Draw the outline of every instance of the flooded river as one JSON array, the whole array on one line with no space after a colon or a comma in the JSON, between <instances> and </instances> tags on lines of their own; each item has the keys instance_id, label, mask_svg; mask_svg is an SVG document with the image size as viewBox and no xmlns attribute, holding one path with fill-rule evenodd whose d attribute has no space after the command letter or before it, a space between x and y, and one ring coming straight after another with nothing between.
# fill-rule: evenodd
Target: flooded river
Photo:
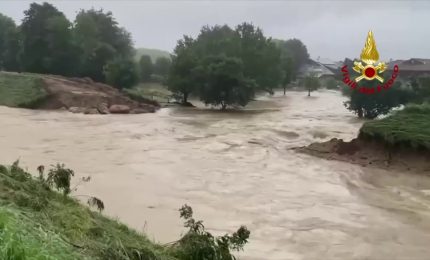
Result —
<instances>
[{"instance_id":1,"label":"flooded river","mask_svg":"<svg viewBox=\"0 0 430 260\"><path fill-rule=\"evenodd\" d=\"M106 207L105 213L118 218L139 230L145 231L151 239L164 243L176 240L183 230L177 209L185 203L192 206L197 219L203 219L207 228L218 234L234 231L243 223L251 230L250 242L239 255L239 259L280 259L309 260L334 259L417 260L430 259L430 179L419 175L396 173L316 158L289 150L291 148L329 139L334 137L348 139L355 137L362 123L343 107L344 98L336 92L321 91L313 93L314 97L308 98L304 92L291 92L286 96L265 97L251 104L248 111L229 113L200 109L178 108L165 108L154 114L130 115L81 115L64 112L33 111L0 107L0 157L2 163L10 163L16 159L34 173L37 165L62 162L74 170L78 176L92 176L92 181L81 186L76 193L95 195L104 200Z\"/></svg>"}]
</instances>

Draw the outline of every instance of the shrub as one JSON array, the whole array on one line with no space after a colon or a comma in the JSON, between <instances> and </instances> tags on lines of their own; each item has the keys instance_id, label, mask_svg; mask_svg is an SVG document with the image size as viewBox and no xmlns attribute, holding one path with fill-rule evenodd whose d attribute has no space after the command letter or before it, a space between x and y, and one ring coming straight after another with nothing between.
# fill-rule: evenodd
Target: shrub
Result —
<instances>
[{"instance_id":1,"label":"shrub","mask_svg":"<svg viewBox=\"0 0 430 260\"><path fill-rule=\"evenodd\" d=\"M241 226L236 232L231 235L227 234L223 236L217 237L213 236L210 232L206 231L202 221L196 221L193 217L193 211L191 207L187 205L183 205L180 210L180 217L185 220L184 226L188 228L188 232L175 244L177 248L177 257L181 259L194 260L208 259L209 260L232 260L236 258L231 254L230 250L234 250L238 251L243 249L244 246L248 241L250 235L250 231L245 226Z\"/></svg>"}]
</instances>

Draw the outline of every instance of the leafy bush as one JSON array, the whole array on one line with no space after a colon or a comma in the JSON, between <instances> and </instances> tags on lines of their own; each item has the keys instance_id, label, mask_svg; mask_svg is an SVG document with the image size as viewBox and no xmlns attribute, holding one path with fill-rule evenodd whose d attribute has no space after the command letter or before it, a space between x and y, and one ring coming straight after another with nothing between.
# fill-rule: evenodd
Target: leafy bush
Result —
<instances>
[{"instance_id":1,"label":"leafy bush","mask_svg":"<svg viewBox=\"0 0 430 260\"><path fill-rule=\"evenodd\" d=\"M223 236L217 237L213 236L210 232L206 231L202 221L196 221L193 217L193 211L191 207L187 205L183 205L180 210L180 217L185 220L184 226L188 228L188 232L174 245L177 250L176 255L179 259L190 260L199 260L203 259L212 260L233 260L236 258L231 254L230 250L234 250L238 251L243 249L244 246L248 241L250 235L250 231L245 226L241 226L236 232L231 235L227 234Z\"/></svg>"},{"instance_id":2,"label":"leafy bush","mask_svg":"<svg viewBox=\"0 0 430 260\"><path fill-rule=\"evenodd\" d=\"M70 169L66 168L64 164L59 164L57 163L53 168L49 170L48 176L46 180L47 184L51 187L55 187L57 190L62 191L65 196L69 194L71 192L70 185L71 179L73 175L74 177L74 171Z\"/></svg>"}]
</instances>

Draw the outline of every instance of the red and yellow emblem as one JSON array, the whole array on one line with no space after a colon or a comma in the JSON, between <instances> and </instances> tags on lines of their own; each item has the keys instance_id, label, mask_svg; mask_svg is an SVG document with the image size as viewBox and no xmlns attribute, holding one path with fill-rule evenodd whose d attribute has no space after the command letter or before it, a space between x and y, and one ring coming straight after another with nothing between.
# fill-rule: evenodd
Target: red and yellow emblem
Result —
<instances>
[{"instance_id":1,"label":"red and yellow emblem","mask_svg":"<svg viewBox=\"0 0 430 260\"><path fill-rule=\"evenodd\" d=\"M388 68L384 62L379 62L375 67L375 65L379 59L379 54L376 48L376 44L373 35L372 31L369 31L365 44L365 46L362 51L360 57L362 61L354 62L353 70L361 74L361 75L354 79L357 83L363 79L370 80L376 79L382 83L384 79L378 75L383 72Z\"/></svg>"}]
</instances>

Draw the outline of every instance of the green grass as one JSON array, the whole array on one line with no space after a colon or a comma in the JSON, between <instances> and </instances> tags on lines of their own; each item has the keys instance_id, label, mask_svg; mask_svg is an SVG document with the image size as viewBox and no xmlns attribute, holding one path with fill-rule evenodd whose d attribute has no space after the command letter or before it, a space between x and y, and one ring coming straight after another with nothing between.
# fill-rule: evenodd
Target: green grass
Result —
<instances>
[{"instance_id":1,"label":"green grass","mask_svg":"<svg viewBox=\"0 0 430 260\"><path fill-rule=\"evenodd\" d=\"M74 199L63 195L50 189L41 181L32 177L18 166L6 167L0 165L0 259L18 260L23 259L100 259L175 259L171 254L170 249L153 243L146 236L131 229L115 220L108 218L97 212L91 210Z\"/></svg>"},{"instance_id":2,"label":"green grass","mask_svg":"<svg viewBox=\"0 0 430 260\"><path fill-rule=\"evenodd\" d=\"M430 104L424 104L422 105L410 105L406 107L403 110L395 112L394 114L380 120L376 120L365 123L360 130L360 137L376 140L380 140L389 145L396 146L409 147L409 148L430 150Z\"/></svg>"},{"instance_id":3,"label":"green grass","mask_svg":"<svg viewBox=\"0 0 430 260\"><path fill-rule=\"evenodd\" d=\"M141 83L138 85L132 88L124 90L129 94L136 96L145 98L150 100L154 100L158 102L163 103L167 102L168 98L170 98L172 94L167 88L167 87L159 83Z\"/></svg>"},{"instance_id":4,"label":"green grass","mask_svg":"<svg viewBox=\"0 0 430 260\"><path fill-rule=\"evenodd\" d=\"M47 97L47 93L43 86L43 80L37 76L23 73L19 74L15 73L0 72L0 105L8 106L13 107L34 108Z\"/></svg>"}]
</instances>

